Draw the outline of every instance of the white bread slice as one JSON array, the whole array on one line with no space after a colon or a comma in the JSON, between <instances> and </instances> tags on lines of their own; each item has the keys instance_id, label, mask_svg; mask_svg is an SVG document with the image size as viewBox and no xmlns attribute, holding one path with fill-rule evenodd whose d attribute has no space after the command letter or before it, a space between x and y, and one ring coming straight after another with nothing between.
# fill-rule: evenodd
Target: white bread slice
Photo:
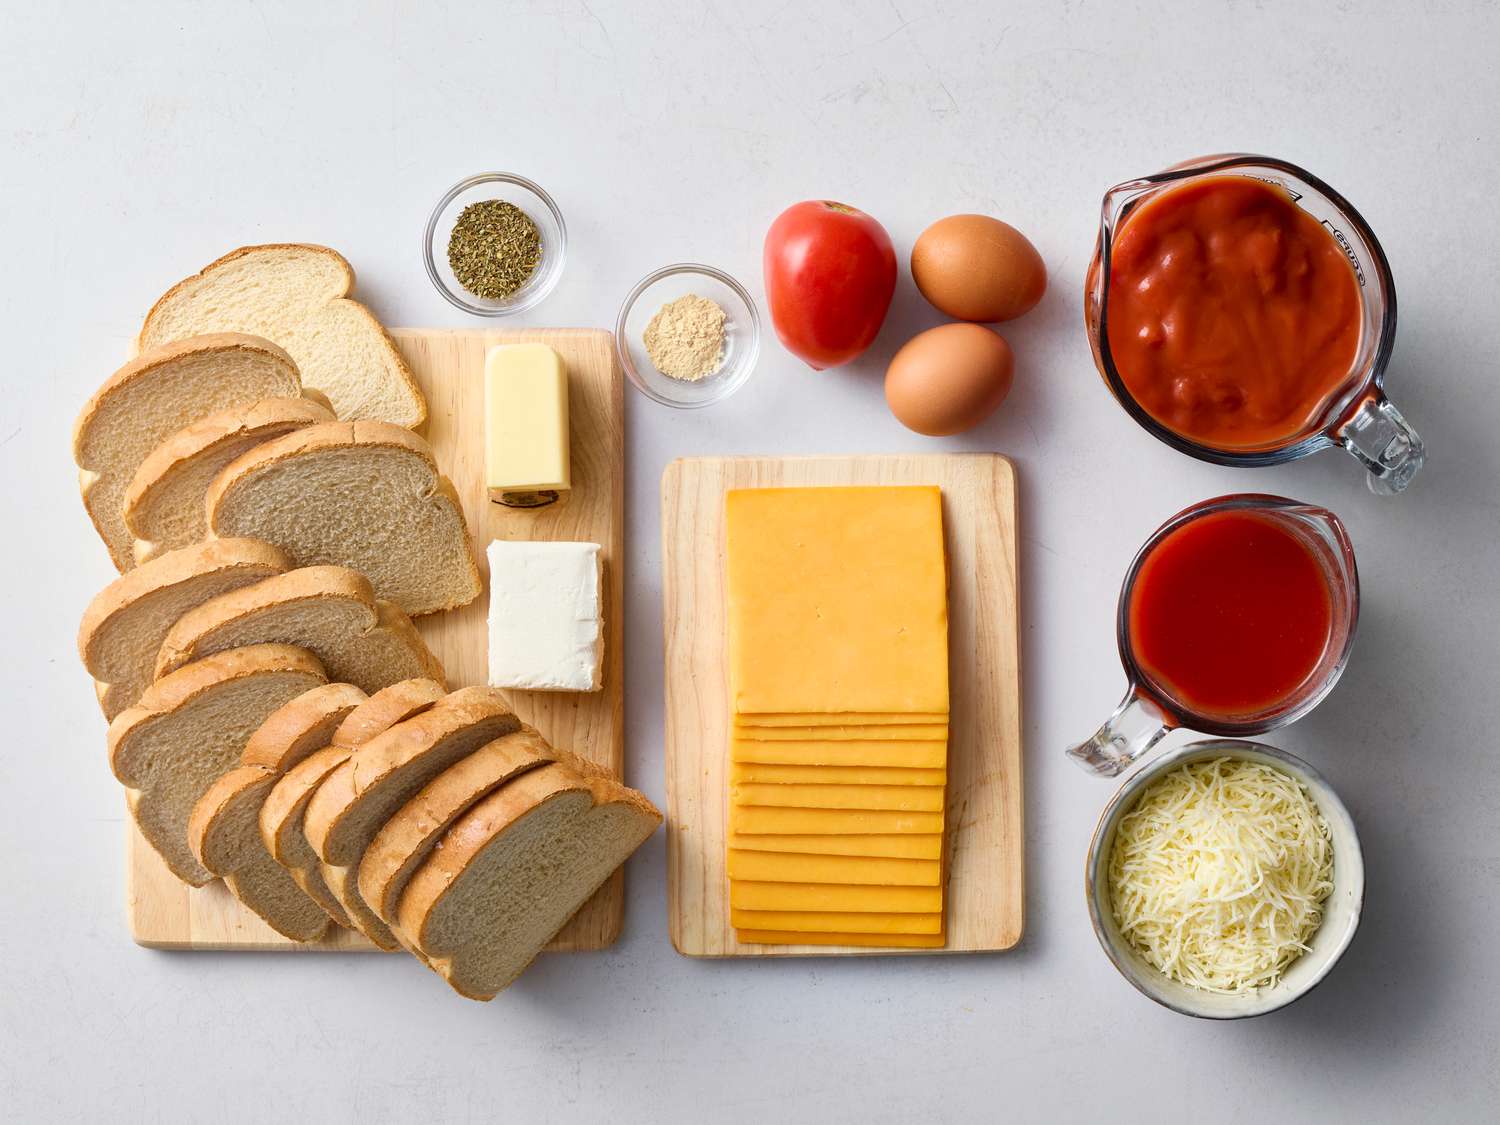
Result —
<instances>
[{"instance_id":1,"label":"white bread slice","mask_svg":"<svg viewBox=\"0 0 1500 1125\"><path fill-rule=\"evenodd\" d=\"M324 865L324 877L354 919L374 912L358 893L357 869L364 852L386 821L425 785L445 769L490 741L522 728L504 696L494 688L474 687L453 692L428 710L370 739L324 780L308 805L303 826L309 843Z\"/></svg>"},{"instance_id":2,"label":"white bread slice","mask_svg":"<svg viewBox=\"0 0 1500 1125\"><path fill-rule=\"evenodd\" d=\"M274 710L294 697L327 681L320 662L308 651L287 645L259 645L222 652L186 666L148 687L136 705L120 713L109 727L108 746L111 767L118 781L136 792L131 805L142 834L177 876L191 885L202 885L214 877L193 854L187 838L188 821L199 799L219 777L236 766L252 734Z\"/></svg>"},{"instance_id":3,"label":"white bread slice","mask_svg":"<svg viewBox=\"0 0 1500 1125\"><path fill-rule=\"evenodd\" d=\"M81 410L73 429L73 456L80 470L80 485L86 509L118 569L123 572L135 565L134 539L123 519L125 493L141 464L159 443L195 420L218 411L272 397L298 397L301 387L298 369L290 356L270 341L245 334L228 333L190 338L142 353L108 378Z\"/></svg>"},{"instance_id":4,"label":"white bread slice","mask_svg":"<svg viewBox=\"0 0 1500 1125\"><path fill-rule=\"evenodd\" d=\"M207 536L205 497L209 485L226 465L254 446L305 426L335 420L331 409L310 398L268 398L246 406L238 406L203 417L164 439L142 462L125 491L122 518L134 538L133 553L138 565L168 550L197 543Z\"/></svg>"},{"instance_id":5,"label":"white bread slice","mask_svg":"<svg viewBox=\"0 0 1500 1125\"><path fill-rule=\"evenodd\" d=\"M388 333L365 306L347 297L355 283L354 270L340 254L326 247L304 244L273 244L237 248L171 288L148 312L139 336L142 349L206 332L249 332L274 340L293 356L307 385L327 394L338 417L346 420L377 419L408 427L419 427L426 419L426 404L406 363Z\"/></svg>"},{"instance_id":6,"label":"white bread slice","mask_svg":"<svg viewBox=\"0 0 1500 1125\"><path fill-rule=\"evenodd\" d=\"M78 647L84 665L97 682L97 694L106 718L111 719L136 702L153 678L156 658L167 632L186 611L221 594L249 585L292 568L291 559L279 549L258 540L232 538L201 543L164 554L116 579L95 597L88 607L79 626Z\"/></svg>"},{"instance_id":7,"label":"white bread slice","mask_svg":"<svg viewBox=\"0 0 1500 1125\"><path fill-rule=\"evenodd\" d=\"M449 828L408 882L397 907L397 930L460 995L486 1001L513 982L564 924L661 822L661 814L643 795L612 780L580 774L561 761L529 771L486 796Z\"/></svg>"},{"instance_id":8,"label":"white bread slice","mask_svg":"<svg viewBox=\"0 0 1500 1125\"><path fill-rule=\"evenodd\" d=\"M289 770L274 786L261 811L260 826L263 842L273 858L287 868L298 885L325 908L339 924L357 928L382 949L399 948L389 929L359 900L355 900L356 911L352 916L334 893L322 863L307 842L304 830L305 809L315 791L330 772L345 761L357 746L394 725L429 709L446 693L435 680L413 679L390 686L356 706L334 731L328 748L314 752Z\"/></svg>"},{"instance_id":9,"label":"white bread slice","mask_svg":"<svg viewBox=\"0 0 1500 1125\"><path fill-rule=\"evenodd\" d=\"M209 527L214 536L255 536L282 547L301 566L331 564L351 567L369 578L379 598L395 602L411 617L454 608L471 602L483 589L462 508L452 484L439 473L431 448L421 437L395 426L377 422L339 422L312 426L258 446L228 465L210 487L206 500Z\"/></svg>"},{"instance_id":10,"label":"white bread slice","mask_svg":"<svg viewBox=\"0 0 1500 1125\"><path fill-rule=\"evenodd\" d=\"M386 923L393 922L399 897L413 871L424 860L445 830L479 800L527 770L558 759L558 755L533 728L526 728L486 744L448 768L420 790L383 825L365 851L358 868L358 885L361 896Z\"/></svg>"},{"instance_id":11,"label":"white bread slice","mask_svg":"<svg viewBox=\"0 0 1500 1125\"><path fill-rule=\"evenodd\" d=\"M322 937L330 920L339 921L345 916L326 892L321 897L301 889L289 870L272 857L260 834L260 818L264 804L283 773L328 745L333 733L352 710L367 698L363 690L346 683L330 683L311 689L272 712L250 738L241 756L241 767L222 776L197 803L189 822L189 844L205 868L223 877L233 895L285 937L302 942Z\"/></svg>"},{"instance_id":12,"label":"white bread slice","mask_svg":"<svg viewBox=\"0 0 1500 1125\"><path fill-rule=\"evenodd\" d=\"M370 694L413 676L443 680L444 671L408 618L396 605L376 600L370 582L356 571L336 566L312 566L290 571L208 601L185 614L165 636L154 669L159 677L191 661L224 649L255 643L275 642L299 645L317 654L331 680L352 684Z\"/></svg>"},{"instance_id":13,"label":"white bread slice","mask_svg":"<svg viewBox=\"0 0 1500 1125\"><path fill-rule=\"evenodd\" d=\"M331 916L295 882L287 869L273 859L260 839L259 815L266 798L279 776L275 771L254 765L235 768L219 778L195 805L188 827L189 843L204 868L224 878L227 887L242 902L284 937L301 942L316 940L327 931Z\"/></svg>"}]
</instances>

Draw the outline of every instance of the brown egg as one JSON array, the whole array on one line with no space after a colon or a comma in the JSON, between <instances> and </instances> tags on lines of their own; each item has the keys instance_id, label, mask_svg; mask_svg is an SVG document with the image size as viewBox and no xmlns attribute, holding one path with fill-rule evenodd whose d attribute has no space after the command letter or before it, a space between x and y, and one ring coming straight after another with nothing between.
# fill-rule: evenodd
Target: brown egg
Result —
<instances>
[{"instance_id":1,"label":"brown egg","mask_svg":"<svg viewBox=\"0 0 1500 1125\"><path fill-rule=\"evenodd\" d=\"M978 324L951 323L928 330L912 338L894 355L886 372L885 391L888 404L895 417L911 430L931 436L945 436L971 429L989 417L1007 396L1013 382L1013 355L1007 342L995 332Z\"/></svg>"},{"instance_id":2,"label":"brown egg","mask_svg":"<svg viewBox=\"0 0 1500 1125\"><path fill-rule=\"evenodd\" d=\"M1040 300L1046 289L1046 266L1036 250L1021 232L998 219L976 214L961 214L942 219L929 226L918 238L911 253L911 274L922 295L940 311L957 319L975 322L993 322L1013 319L1032 309Z\"/></svg>"}]
</instances>

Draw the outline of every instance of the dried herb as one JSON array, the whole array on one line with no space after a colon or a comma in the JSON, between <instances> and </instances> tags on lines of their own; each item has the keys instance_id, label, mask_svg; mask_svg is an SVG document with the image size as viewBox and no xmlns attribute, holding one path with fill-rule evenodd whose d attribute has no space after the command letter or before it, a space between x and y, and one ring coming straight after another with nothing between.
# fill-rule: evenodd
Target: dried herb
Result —
<instances>
[{"instance_id":1,"label":"dried herb","mask_svg":"<svg viewBox=\"0 0 1500 1125\"><path fill-rule=\"evenodd\" d=\"M541 236L535 224L525 212L511 203L503 200L485 200L465 206L453 227L448 246L448 261L456 279L469 292L483 299L499 300L509 297L526 284L539 266L542 255Z\"/></svg>"}]
</instances>

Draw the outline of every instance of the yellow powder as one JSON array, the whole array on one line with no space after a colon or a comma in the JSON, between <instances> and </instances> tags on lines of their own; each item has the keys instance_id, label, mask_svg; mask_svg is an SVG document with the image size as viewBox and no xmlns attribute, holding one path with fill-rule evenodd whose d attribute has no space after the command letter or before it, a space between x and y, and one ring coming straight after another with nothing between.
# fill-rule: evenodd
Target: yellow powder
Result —
<instances>
[{"instance_id":1,"label":"yellow powder","mask_svg":"<svg viewBox=\"0 0 1500 1125\"><path fill-rule=\"evenodd\" d=\"M642 339L651 361L664 376L684 381L696 381L715 373L722 363L724 349L726 312L716 302L694 294L688 294L662 306L653 317L644 331Z\"/></svg>"}]
</instances>

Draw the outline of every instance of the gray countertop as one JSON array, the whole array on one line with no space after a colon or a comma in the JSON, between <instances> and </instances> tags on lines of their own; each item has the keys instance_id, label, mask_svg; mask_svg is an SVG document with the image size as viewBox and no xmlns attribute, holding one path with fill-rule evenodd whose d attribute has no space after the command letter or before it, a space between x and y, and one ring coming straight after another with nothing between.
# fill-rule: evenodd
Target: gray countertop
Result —
<instances>
[{"instance_id":1,"label":"gray countertop","mask_svg":"<svg viewBox=\"0 0 1500 1125\"><path fill-rule=\"evenodd\" d=\"M8 622L0 662L14 726L0 762L4 958L0 958L0 1118L16 1121L397 1121L1476 1120L1499 1104L1500 785L1494 742L1500 718L1500 406L1496 188L1500 183L1500 10L1491 5L825 3L297 4L28 5L5 1L0 16L0 316L9 337L0 438ZM1016 460L1021 488L1028 921L1021 947L1000 956L716 963L681 959L667 942L662 833L630 861L625 937L606 955L548 956L493 1005L466 1003L406 957L166 954L134 947L123 924L122 798L105 762L104 729L72 644L81 609L113 573L78 501L67 431L86 395L123 360L141 315L165 286L243 242L313 240L339 247L360 271L360 294L391 325L472 326L431 289L418 254L422 223L442 190L469 172L520 171L553 192L572 239L562 285L525 323L609 326L631 284L665 262L699 259L733 272L763 302L759 243L772 216L795 199L828 195L864 207L887 225L903 257L923 225L953 211L989 211L1028 232L1049 264L1052 285L1040 309L1004 330L1018 355L1015 392L992 422L956 440L920 439L889 417L880 388L884 362L913 331L939 322L902 274L892 315L870 355L852 367L813 375L768 337L758 372L736 399L702 412L670 412L632 393L628 405L628 777L664 805L657 481L670 458L695 454L997 449ZM1364 586L1361 631L1344 681L1312 716L1268 739L1324 770L1358 819L1369 869L1367 917L1353 948L1321 989L1284 1012L1238 1024L1196 1023L1148 1003L1113 972L1091 935L1082 890L1087 836L1112 789L1061 758L1113 708L1123 687L1111 626L1118 581L1138 544L1162 519L1197 499L1243 489L1282 493L1333 507L1352 531ZM1093 373L1079 299L1103 189L1192 155L1234 149L1274 153L1310 168L1353 200L1384 242L1400 290L1400 328L1388 389L1429 444L1429 465L1404 497L1376 499L1341 453L1252 474L1177 456L1128 421Z\"/></svg>"}]
</instances>

